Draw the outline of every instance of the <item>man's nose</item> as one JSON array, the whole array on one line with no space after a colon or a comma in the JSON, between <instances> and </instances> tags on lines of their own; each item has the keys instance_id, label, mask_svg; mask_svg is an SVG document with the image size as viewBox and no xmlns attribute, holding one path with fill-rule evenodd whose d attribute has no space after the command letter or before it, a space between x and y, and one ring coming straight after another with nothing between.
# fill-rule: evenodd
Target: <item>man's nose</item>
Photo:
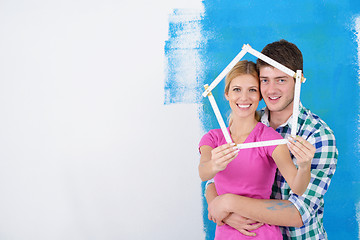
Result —
<instances>
[{"instance_id":1,"label":"man's nose","mask_svg":"<svg viewBox=\"0 0 360 240\"><path fill-rule=\"evenodd\" d=\"M274 81L270 81L268 85L268 89L267 87L268 93L275 92L277 88L276 83Z\"/></svg>"}]
</instances>

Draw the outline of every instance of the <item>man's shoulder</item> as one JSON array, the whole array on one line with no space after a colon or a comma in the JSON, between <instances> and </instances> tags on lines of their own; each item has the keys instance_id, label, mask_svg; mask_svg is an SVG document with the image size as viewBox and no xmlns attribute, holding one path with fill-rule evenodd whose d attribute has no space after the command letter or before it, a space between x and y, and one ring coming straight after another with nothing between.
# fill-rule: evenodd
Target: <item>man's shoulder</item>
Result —
<instances>
[{"instance_id":1,"label":"man's shoulder","mask_svg":"<svg viewBox=\"0 0 360 240\"><path fill-rule=\"evenodd\" d=\"M329 136L330 138L334 138L334 133L332 129L327 125L325 121L321 119L318 115L312 112L308 109L304 107L302 107L302 108L299 115L299 123L301 127L301 131L305 132L309 132L310 135L317 136Z\"/></svg>"}]
</instances>

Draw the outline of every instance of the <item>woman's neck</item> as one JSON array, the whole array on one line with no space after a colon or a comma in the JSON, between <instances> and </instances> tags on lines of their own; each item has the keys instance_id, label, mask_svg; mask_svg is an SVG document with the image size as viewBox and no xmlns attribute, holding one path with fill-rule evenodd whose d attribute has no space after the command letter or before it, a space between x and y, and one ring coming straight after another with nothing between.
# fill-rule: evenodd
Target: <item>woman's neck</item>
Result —
<instances>
[{"instance_id":1,"label":"woman's neck","mask_svg":"<svg viewBox=\"0 0 360 240\"><path fill-rule=\"evenodd\" d=\"M258 122L254 117L248 118L239 118L233 117L233 118L230 128L229 126L231 136L234 142L237 144L243 143L251 132L254 129Z\"/></svg>"}]
</instances>

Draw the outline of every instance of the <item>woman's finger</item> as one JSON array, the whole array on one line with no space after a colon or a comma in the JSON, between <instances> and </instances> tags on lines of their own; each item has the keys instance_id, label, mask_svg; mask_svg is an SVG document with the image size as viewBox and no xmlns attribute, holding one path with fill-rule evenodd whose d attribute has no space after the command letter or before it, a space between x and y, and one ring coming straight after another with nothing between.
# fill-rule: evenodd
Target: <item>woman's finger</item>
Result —
<instances>
[{"instance_id":1,"label":"woman's finger","mask_svg":"<svg viewBox=\"0 0 360 240\"><path fill-rule=\"evenodd\" d=\"M309 142L300 136L295 136L296 141L297 140L302 144L308 149L311 150L315 150L315 147Z\"/></svg>"},{"instance_id":2,"label":"woman's finger","mask_svg":"<svg viewBox=\"0 0 360 240\"><path fill-rule=\"evenodd\" d=\"M213 153L215 154L219 154L217 153L230 149L235 146L235 143L226 143L228 144L224 144L214 149L213 148Z\"/></svg>"},{"instance_id":3,"label":"woman's finger","mask_svg":"<svg viewBox=\"0 0 360 240\"><path fill-rule=\"evenodd\" d=\"M213 155L212 159L216 161L217 162L223 162L227 161L232 158L236 156L239 151L238 150L236 147L232 147L231 149L227 149L214 155Z\"/></svg>"},{"instance_id":4,"label":"woman's finger","mask_svg":"<svg viewBox=\"0 0 360 240\"><path fill-rule=\"evenodd\" d=\"M306 161L313 159L316 149L314 146L304 139L298 136L295 138L289 138L290 145L292 152L294 155L296 154L300 157L304 159Z\"/></svg>"},{"instance_id":5,"label":"woman's finger","mask_svg":"<svg viewBox=\"0 0 360 240\"><path fill-rule=\"evenodd\" d=\"M298 141L291 138L289 138L289 142L288 146L289 146L291 151L295 156L295 154L300 155L306 155L302 148L301 149L302 144L298 142Z\"/></svg>"},{"instance_id":6,"label":"woman's finger","mask_svg":"<svg viewBox=\"0 0 360 240\"><path fill-rule=\"evenodd\" d=\"M299 143L299 148L300 148L306 153L310 153L310 155L313 155L315 153L316 149L312 144L303 138L299 136L291 136L292 139L297 143Z\"/></svg>"}]
</instances>

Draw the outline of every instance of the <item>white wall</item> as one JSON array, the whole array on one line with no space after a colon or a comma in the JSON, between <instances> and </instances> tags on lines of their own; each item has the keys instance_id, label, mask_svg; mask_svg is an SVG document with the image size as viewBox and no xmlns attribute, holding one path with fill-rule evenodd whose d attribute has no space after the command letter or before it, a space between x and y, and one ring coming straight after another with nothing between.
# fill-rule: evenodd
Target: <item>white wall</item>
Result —
<instances>
[{"instance_id":1,"label":"white wall","mask_svg":"<svg viewBox=\"0 0 360 240\"><path fill-rule=\"evenodd\" d=\"M197 174L198 153L196 148L201 132L197 112L198 106L184 104L163 106L164 94L164 42L167 38L168 16L172 8L201 8L200 1L107 1L99 0L57 1L33 0L29 1L3 0L0 4L0 212L0 239L203 239L200 180Z\"/></svg>"}]
</instances>

